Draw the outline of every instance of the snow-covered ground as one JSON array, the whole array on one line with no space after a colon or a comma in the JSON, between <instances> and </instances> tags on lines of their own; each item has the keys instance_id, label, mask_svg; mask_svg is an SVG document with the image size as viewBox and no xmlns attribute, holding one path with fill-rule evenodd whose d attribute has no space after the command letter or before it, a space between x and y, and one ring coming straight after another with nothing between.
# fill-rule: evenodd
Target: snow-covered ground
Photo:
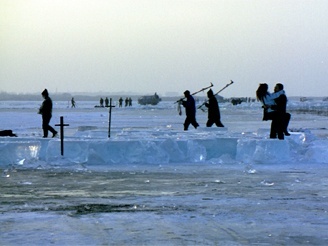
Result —
<instances>
[{"instance_id":1,"label":"snow-covered ground","mask_svg":"<svg viewBox=\"0 0 328 246\"><path fill-rule=\"evenodd\" d=\"M41 102L0 102L0 130L11 129L19 136L15 138L6 137L0 138L0 167L2 174L0 178L0 210L1 216L0 239L2 245L123 245L245 245L252 244L269 245L286 244L291 245L300 244L323 245L328 243L327 231L328 142L327 119L327 101L317 100L304 102L290 100L288 106L292 114L290 125L291 136L286 137L284 141L268 139L270 123L262 121L261 105L257 102L240 104L236 106L226 103L220 105L223 128L206 128L207 113L198 110L197 119L201 127L183 132L184 115L177 115L176 105L171 101L163 101L155 106L116 107L112 109L111 135L108 139L108 108L93 108L98 102L77 102L77 108L70 108L69 102L54 102L54 110L51 125L59 124L60 115L69 126L65 127L64 156L60 155L60 138L42 139L41 118L36 112Z\"/></svg>"}]
</instances>

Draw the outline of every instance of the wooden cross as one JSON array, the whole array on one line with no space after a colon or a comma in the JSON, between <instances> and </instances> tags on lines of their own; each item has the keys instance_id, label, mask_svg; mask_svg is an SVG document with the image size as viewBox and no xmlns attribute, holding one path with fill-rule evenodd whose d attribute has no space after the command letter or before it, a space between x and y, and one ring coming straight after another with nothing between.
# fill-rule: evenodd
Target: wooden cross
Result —
<instances>
[{"instance_id":1,"label":"wooden cross","mask_svg":"<svg viewBox=\"0 0 328 246\"><path fill-rule=\"evenodd\" d=\"M110 98L110 103L108 107L109 107L109 125L108 134L108 138L110 138L110 134L111 124L111 117L112 107L116 107L113 105L112 104L112 98Z\"/></svg>"},{"instance_id":2,"label":"wooden cross","mask_svg":"<svg viewBox=\"0 0 328 246\"><path fill-rule=\"evenodd\" d=\"M61 148L61 154L63 157L64 153L64 126L69 126L69 124L64 124L63 117L62 115L60 118L60 124L56 124L55 126L60 126L60 132Z\"/></svg>"}]
</instances>

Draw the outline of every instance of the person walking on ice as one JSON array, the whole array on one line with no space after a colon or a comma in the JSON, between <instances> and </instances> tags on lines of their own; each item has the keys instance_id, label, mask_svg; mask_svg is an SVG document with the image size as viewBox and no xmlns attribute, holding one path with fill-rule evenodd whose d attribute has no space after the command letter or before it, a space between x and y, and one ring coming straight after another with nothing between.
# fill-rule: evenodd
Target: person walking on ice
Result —
<instances>
[{"instance_id":1,"label":"person walking on ice","mask_svg":"<svg viewBox=\"0 0 328 246\"><path fill-rule=\"evenodd\" d=\"M208 120L206 124L207 127L210 127L215 123L217 127L224 127L224 126L221 122L220 112L218 102L212 90L210 89L207 93L207 95L209 99L208 103L205 103L205 105L208 109Z\"/></svg>"},{"instance_id":2,"label":"person walking on ice","mask_svg":"<svg viewBox=\"0 0 328 246\"><path fill-rule=\"evenodd\" d=\"M199 125L196 120L196 110L195 101L189 90L186 90L184 93L186 99L187 99L186 101L182 101L182 105L185 107L186 113L186 118L184 124L184 130L187 131L190 124L192 124L196 130Z\"/></svg>"},{"instance_id":3,"label":"person walking on ice","mask_svg":"<svg viewBox=\"0 0 328 246\"><path fill-rule=\"evenodd\" d=\"M75 108L75 101L74 97L72 97L71 102L71 108Z\"/></svg>"},{"instance_id":4,"label":"person walking on ice","mask_svg":"<svg viewBox=\"0 0 328 246\"><path fill-rule=\"evenodd\" d=\"M43 134L43 138L47 138L48 136L48 131L49 131L53 134L52 137L54 137L56 136L58 132L52 127L49 124L52 117L52 110L53 104L48 92L46 88L42 93L41 93L44 99L44 100L39 110L39 114L43 115L42 116L42 122Z\"/></svg>"}]
</instances>

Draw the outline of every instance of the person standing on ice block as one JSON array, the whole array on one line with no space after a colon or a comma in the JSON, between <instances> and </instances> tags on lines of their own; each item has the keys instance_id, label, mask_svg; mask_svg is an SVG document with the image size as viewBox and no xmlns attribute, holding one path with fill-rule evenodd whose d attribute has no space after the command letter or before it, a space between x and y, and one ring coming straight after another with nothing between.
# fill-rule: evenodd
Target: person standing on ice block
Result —
<instances>
[{"instance_id":1,"label":"person standing on ice block","mask_svg":"<svg viewBox=\"0 0 328 246\"><path fill-rule=\"evenodd\" d=\"M286 96L285 93L282 93L278 98L274 99L276 104L271 106L271 108L277 112L277 127L279 127L282 129L279 129L278 134L278 139L279 137L279 132L281 132L282 131L285 136L290 136L290 135L287 129L291 117L290 113L287 113L286 111L287 101L288 101ZM282 84L281 83L277 83L275 86L274 91L276 93L282 92L284 88Z\"/></svg>"},{"instance_id":2,"label":"person standing on ice block","mask_svg":"<svg viewBox=\"0 0 328 246\"><path fill-rule=\"evenodd\" d=\"M42 93L41 93L44 99L44 100L39 110L39 114L43 115L42 116L43 139L48 137L48 131L52 132L52 137L54 137L56 136L58 132L52 127L49 125L52 115L52 108L53 106L52 101L47 90L46 88Z\"/></svg>"},{"instance_id":3,"label":"person standing on ice block","mask_svg":"<svg viewBox=\"0 0 328 246\"><path fill-rule=\"evenodd\" d=\"M279 116L277 110L273 108L276 104L275 99L285 93L283 90L271 94L268 90L268 85L265 83L261 83L263 84L260 84L256 92L257 100L261 102L263 106L261 107L265 110L263 110L263 121L272 120L270 132L270 138L277 138L277 134L279 135L279 139L284 139L282 128L280 124Z\"/></svg>"},{"instance_id":4,"label":"person standing on ice block","mask_svg":"<svg viewBox=\"0 0 328 246\"><path fill-rule=\"evenodd\" d=\"M186 90L184 93L186 99L187 99L186 101L182 101L182 105L185 107L186 113L186 118L184 124L184 129L185 131L188 130L189 125L192 124L195 128L196 129L199 125L196 120L196 110L195 101L189 90Z\"/></svg>"},{"instance_id":5,"label":"person standing on ice block","mask_svg":"<svg viewBox=\"0 0 328 246\"><path fill-rule=\"evenodd\" d=\"M264 83L260 83L258 88L256 92L256 94L257 100L261 102L262 103L263 113L263 121L272 120L274 112L274 111L271 107L271 106L276 104L275 100L274 99L278 98L280 95L284 93L284 91L283 90L276 93L270 93L268 90L268 84Z\"/></svg>"},{"instance_id":6,"label":"person standing on ice block","mask_svg":"<svg viewBox=\"0 0 328 246\"><path fill-rule=\"evenodd\" d=\"M208 103L205 103L205 105L208 109L208 120L206 124L207 127L210 127L215 123L217 127L223 127L225 126L221 123L219 106L216 98L212 90L210 89L207 93L207 95L209 99Z\"/></svg>"}]
</instances>

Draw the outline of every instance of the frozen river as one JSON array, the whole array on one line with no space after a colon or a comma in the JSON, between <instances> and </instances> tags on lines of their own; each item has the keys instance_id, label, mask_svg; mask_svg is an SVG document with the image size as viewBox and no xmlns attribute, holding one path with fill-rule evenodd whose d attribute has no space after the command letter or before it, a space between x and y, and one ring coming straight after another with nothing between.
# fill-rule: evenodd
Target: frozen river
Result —
<instances>
[{"instance_id":1,"label":"frozen river","mask_svg":"<svg viewBox=\"0 0 328 246\"><path fill-rule=\"evenodd\" d=\"M196 117L201 126L198 130L183 131L184 116L178 116L174 103L165 101L154 107L144 107L137 105L127 108L113 108L111 138L108 140L108 110L104 108L93 108L94 102L84 102L74 109L69 108L66 101L55 104L52 125L59 123L60 115L69 125L65 130L65 156L59 155L59 139L42 139L41 118L36 113L40 102L0 102L1 129L13 129L18 138L0 138L0 167L2 175L0 179L0 245L249 245L327 245L328 212L328 158L327 117L317 114L292 114L290 125L291 136L282 141L268 139L270 123L261 121L262 113L259 103L244 103L236 106L221 104L222 122L226 128L205 128L207 114L199 110ZM310 111L326 108L325 102L312 102L308 105L290 101L288 109Z\"/></svg>"}]
</instances>

